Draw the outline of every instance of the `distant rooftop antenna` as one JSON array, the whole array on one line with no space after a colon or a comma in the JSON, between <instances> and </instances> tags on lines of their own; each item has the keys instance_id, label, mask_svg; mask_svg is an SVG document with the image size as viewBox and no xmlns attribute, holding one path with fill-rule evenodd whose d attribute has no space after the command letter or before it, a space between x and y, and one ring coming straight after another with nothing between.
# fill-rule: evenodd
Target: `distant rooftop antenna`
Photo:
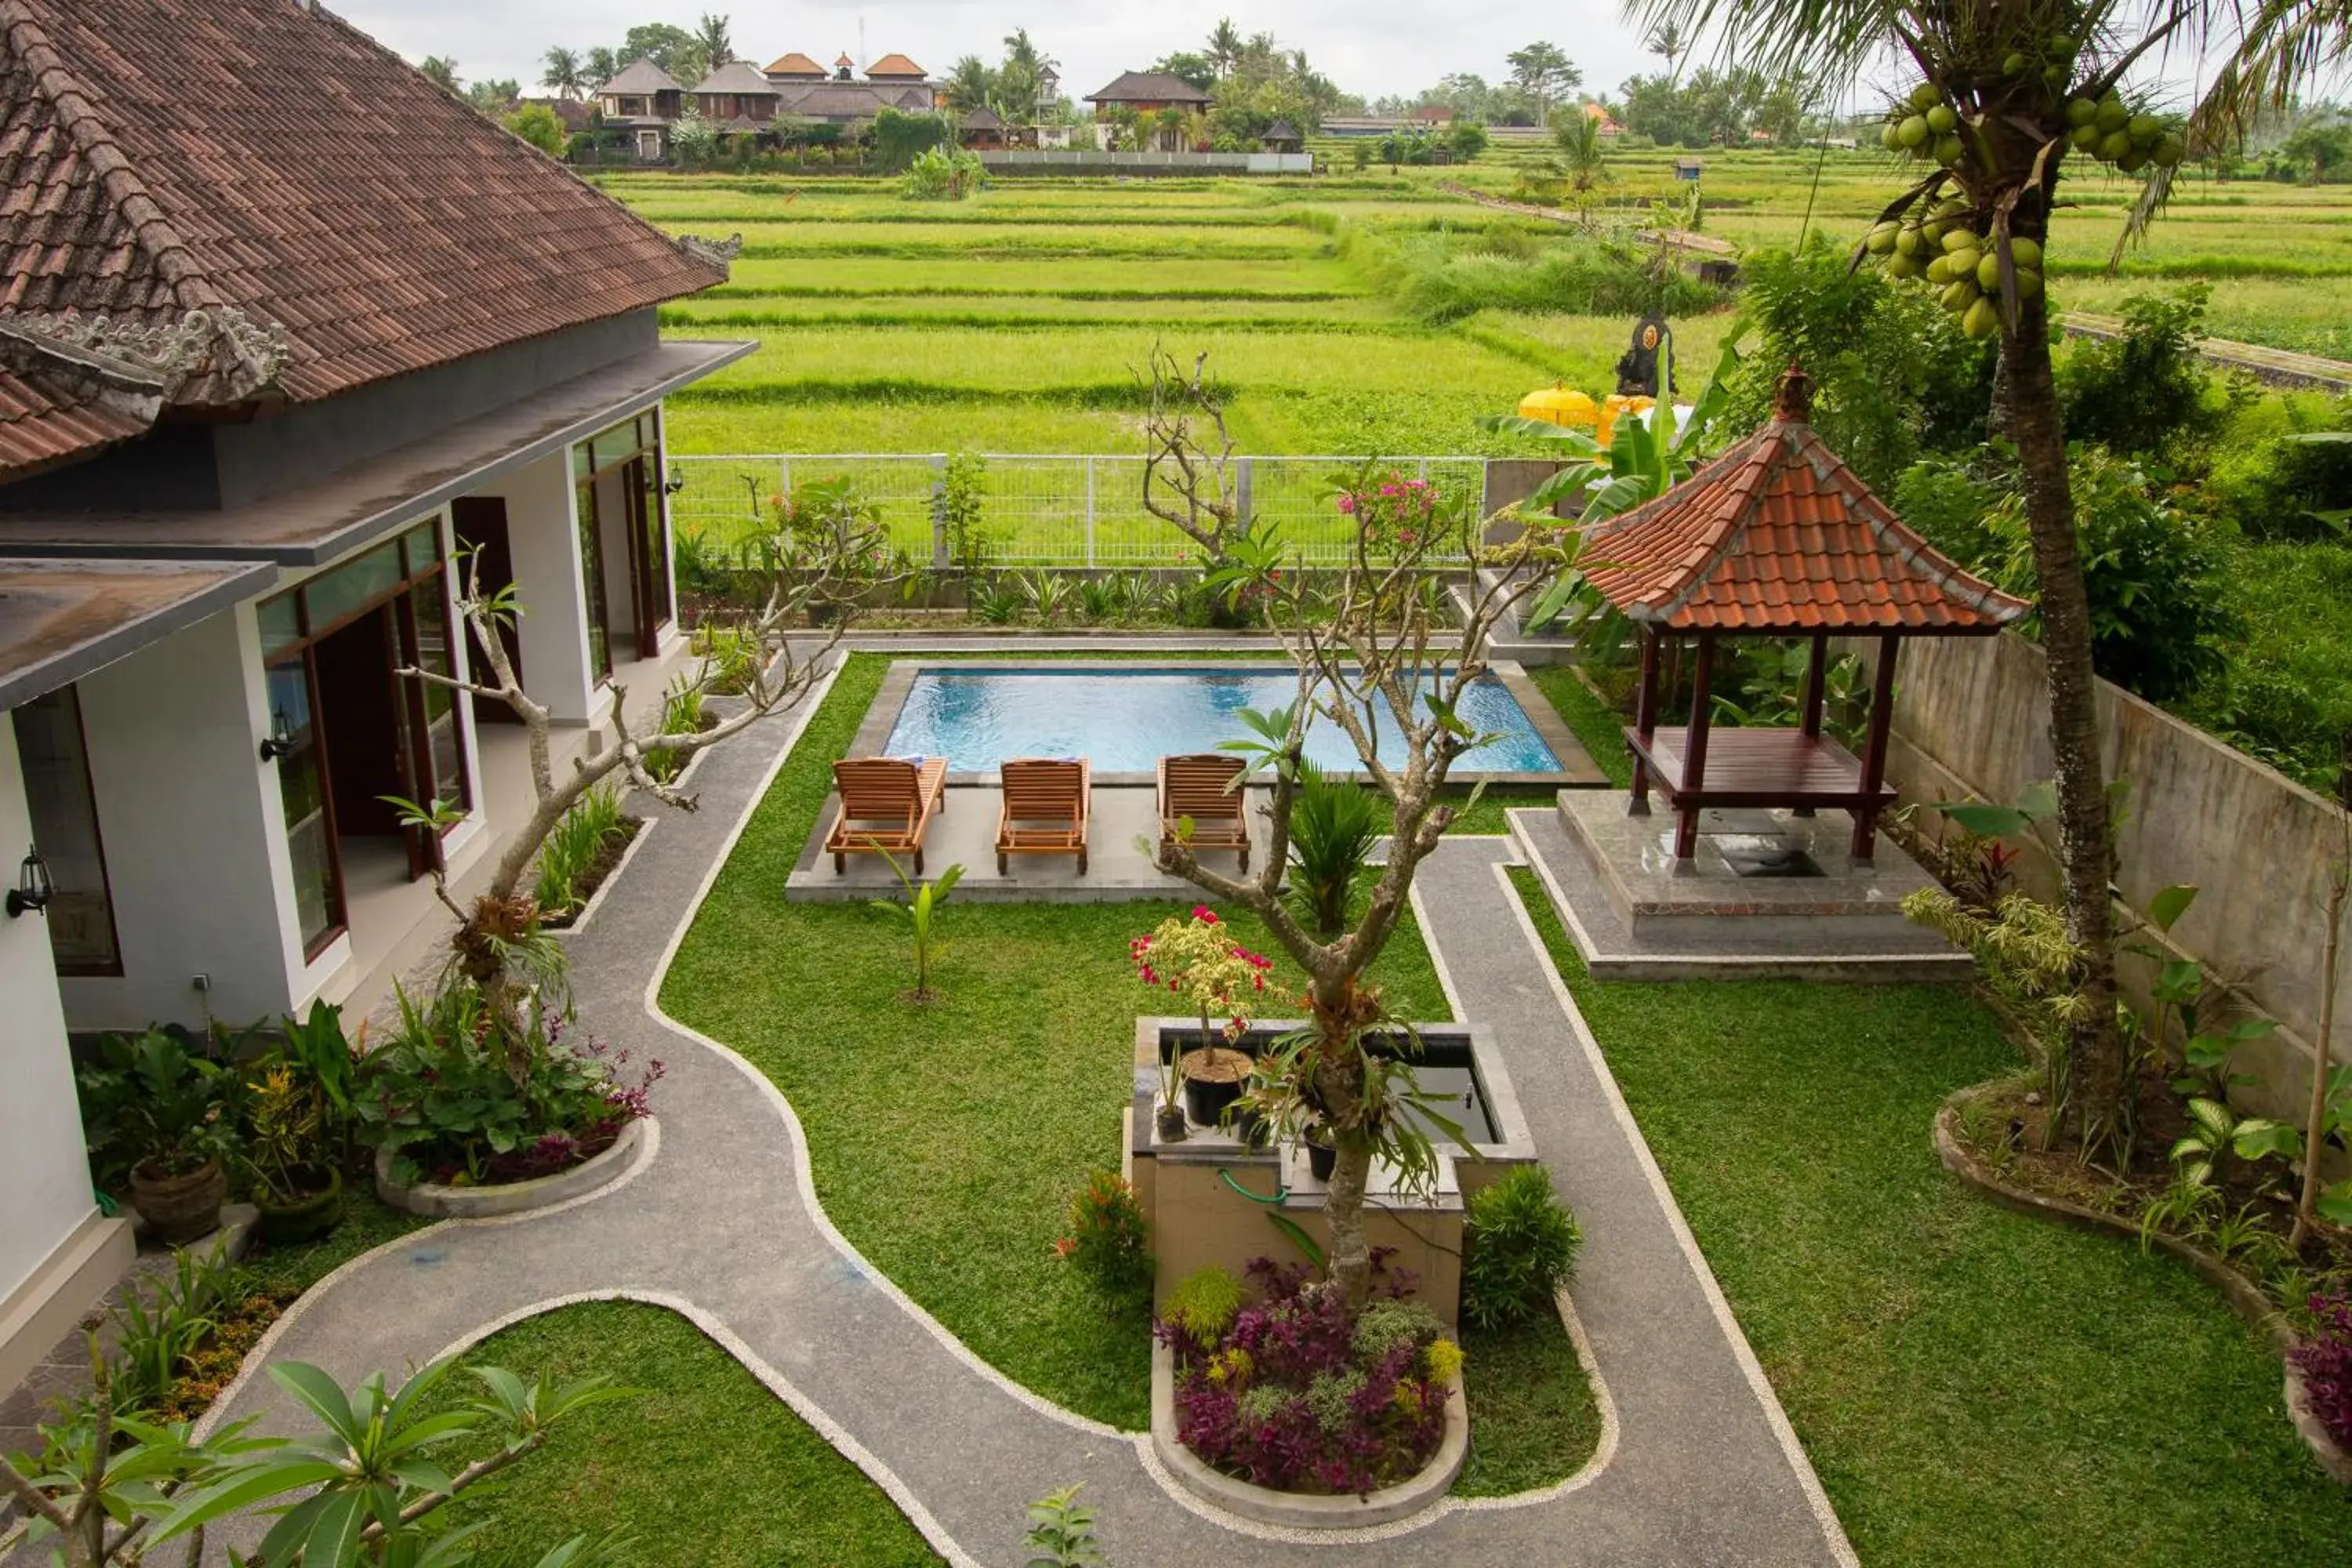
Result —
<instances>
[{"instance_id":1,"label":"distant rooftop antenna","mask_svg":"<svg viewBox=\"0 0 2352 1568\"><path fill-rule=\"evenodd\" d=\"M858 19L858 62L861 72L866 71L870 66L870 57L867 51L865 19L861 14Z\"/></svg>"}]
</instances>

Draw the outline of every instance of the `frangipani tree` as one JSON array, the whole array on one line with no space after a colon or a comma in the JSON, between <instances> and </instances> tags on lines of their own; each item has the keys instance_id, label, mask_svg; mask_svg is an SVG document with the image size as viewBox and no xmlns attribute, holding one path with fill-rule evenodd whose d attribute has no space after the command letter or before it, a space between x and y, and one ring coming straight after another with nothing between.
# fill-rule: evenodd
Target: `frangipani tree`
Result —
<instances>
[{"instance_id":1,"label":"frangipani tree","mask_svg":"<svg viewBox=\"0 0 2352 1568\"><path fill-rule=\"evenodd\" d=\"M2154 211L2180 156L2207 150L2256 97L2286 95L2340 52L2342 5L2284 0L2248 6L2157 0L1625 0L1628 15L1643 24L1719 39L1724 54L1774 76L1885 82L1892 96L1888 146L1918 161L1856 261L1875 251L1898 273L1938 268L1941 297L1976 336L1998 337L2002 353L1996 412L2018 455L2047 666L2065 922L2083 956L2080 1019L2068 1029L2066 1110L2089 1145L2128 1136L2132 1087L2116 1012L2115 944L2109 886L2115 865L2109 801L2101 760L2088 603L2052 357L2042 258L2062 176L2091 157L2148 184L2141 216ZM2231 58L2182 136L2126 79L2168 54L2194 59L2219 42Z\"/></svg>"},{"instance_id":2,"label":"frangipani tree","mask_svg":"<svg viewBox=\"0 0 2352 1568\"><path fill-rule=\"evenodd\" d=\"M401 676L506 705L525 730L533 808L507 840L482 891L463 904L453 896L444 869L436 864L433 886L458 923L450 939L452 972L480 992L507 1051L524 1052L533 1034L520 1021L530 988L560 989L563 973L561 947L539 930L540 911L523 881L551 832L585 795L610 778L624 779L647 797L677 810L694 811L699 800L674 784L688 760L798 706L822 679L866 592L894 572L898 561L877 510L843 484L806 488L788 510L779 507L775 529L743 550L741 578L754 588L749 605L711 645L727 648L677 679L665 706L669 711L704 711L706 699L733 697L736 706L704 730L640 734L629 716L626 685L613 683L613 743L559 770L553 760L551 710L524 689L502 636L524 610L512 585L485 590L474 557L462 558L457 607L488 668L463 678L411 666ZM408 824L435 829L446 826L454 808L399 802Z\"/></svg>"},{"instance_id":3,"label":"frangipani tree","mask_svg":"<svg viewBox=\"0 0 2352 1568\"><path fill-rule=\"evenodd\" d=\"M1297 672L1295 701L1274 713L1247 715L1254 734L1228 744L1271 781L1260 871L1232 877L1203 863L1181 838L1158 848L1158 865L1213 897L1253 911L1304 975L1307 1026L1262 1066L1250 1100L1278 1131L1316 1130L1336 1151L1326 1205L1330 1273L1354 1300L1364 1299L1371 1261L1361 1210L1375 1159L1393 1165L1408 1186L1434 1176L1437 1153L1410 1116L1419 1094L1407 1060L1370 1048L1371 1038L1400 1029L1365 976L1404 918L1414 877L1457 815L1443 799L1452 766L1486 739L1458 716L1465 692L1485 671L1484 654L1495 627L1574 561L1574 531L1531 521L1510 544L1486 546L1485 520L1473 501L1381 470L1375 461L1337 481L1333 502L1353 525L1348 558L1329 587L1316 587L1287 563L1277 535L1255 532L1235 546L1233 561L1265 626L1283 641ZM1339 729L1392 815L1386 857L1361 910L1338 936L1318 936L1283 895L1294 807L1302 788L1306 735L1310 723ZM1458 632L1448 635L1442 608L1447 589L1463 584Z\"/></svg>"}]
</instances>

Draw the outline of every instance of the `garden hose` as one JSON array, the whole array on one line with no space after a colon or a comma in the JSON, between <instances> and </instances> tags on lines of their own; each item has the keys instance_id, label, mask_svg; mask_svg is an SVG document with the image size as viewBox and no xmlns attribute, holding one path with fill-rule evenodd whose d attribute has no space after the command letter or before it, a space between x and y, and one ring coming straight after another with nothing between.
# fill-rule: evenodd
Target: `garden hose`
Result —
<instances>
[{"instance_id":1,"label":"garden hose","mask_svg":"<svg viewBox=\"0 0 2352 1568\"><path fill-rule=\"evenodd\" d=\"M1271 1196L1258 1194L1241 1185L1227 1169L1220 1167L1216 1174L1237 1194L1255 1203L1270 1206L1283 1204L1290 1194L1290 1189L1279 1184L1276 1190Z\"/></svg>"}]
</instances>

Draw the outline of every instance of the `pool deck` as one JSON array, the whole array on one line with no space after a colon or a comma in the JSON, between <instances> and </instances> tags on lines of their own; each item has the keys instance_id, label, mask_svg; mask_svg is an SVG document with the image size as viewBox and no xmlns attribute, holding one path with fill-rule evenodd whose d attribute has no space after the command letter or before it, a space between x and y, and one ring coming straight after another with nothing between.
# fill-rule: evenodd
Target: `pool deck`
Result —
<instances>
[{"instance_id":1,"label":"pool deck","mask_svg":"<svg viewBox=\"0 0 2352 1568\"><path fill-rule=\"evenodd\" d=\"M1560 766L1551 771L1486 771L1457 766L1450 776L1457 782L1508 785L1591 787L1610 782L1517 663L1495 661L1487 669L1503 684ZM1092 671L1112 673L1153 668L1125 659L1090 667L1083 659L994 658L985 659L908 658L893 661L847 754L861 756L883 755L917 677L927 671L970 673L975 669L1062 674ZM1187 658L1173 667L1188 672L1288 668L1286 654L1276 653L1222 659ZM1151 773L1096 771L1096 788L1156 784ZM950 774L950 785L995 785L994 773L960 773ZM1148 828L1150 802L1147 795L1143 806ZM1364 777L1360 773L1337 773L1333 776Z\"/></svg>"},{"instance_id":2,"label":"pool deck","mask_svg":"<svg viewBox=\"0 0 2352 1568\"><path fill-rule=\"evenodd\" d=\"M994 845L1003 794L994 783L951 783L926 837L924 879L934 879L950 865L961 865L964 872L952 895L958 902L1199 900L1198 889L1155 868L1150 853L1157 831L1154 788L1150 781L1106 785L1098 774L1092 793L1088 869L1079 876L1075 854L1032 854L1010 857L1007 876L997 873ZM898 878L879 854L852 855L840 875L822 848L839 799L830 796L786 883L787 902L859 901L879 897L904 897ZM1260 813L1269 791L1254 786L1247 818L1254 846L1253 869L1262 864L1264 829ZM1236 856L1216 851L1206 863L1229 872L1235 870Z\"/></svg>"}]
</instances>

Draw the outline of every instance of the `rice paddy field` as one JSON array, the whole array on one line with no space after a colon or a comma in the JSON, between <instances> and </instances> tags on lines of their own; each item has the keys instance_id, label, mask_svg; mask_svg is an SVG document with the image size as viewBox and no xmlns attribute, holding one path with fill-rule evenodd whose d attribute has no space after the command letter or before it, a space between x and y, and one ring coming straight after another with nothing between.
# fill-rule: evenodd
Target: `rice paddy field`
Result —
<instances>
[{"instance_id":1,"label":"rice paddy field","mask_svg":"<svg viewBox=\"0 0 2352 1568\"><path fill-rule=\"evenodd\" d=\"M1140 450L1141 369L1156 345L1186 359L1206 353L1242 452L1269 455L1495 455L1517 448L1477 424L1553 380L1605 394L1633 312L1552 310L1524 297L1434 321L1409 308L1384 258L1411 246L1499 244L1514 266L1570 241L1546 226L1508 218L1449 192L1450 182L1507 196L1542 153L1504 142L1474 164L1452 170L1355 171L1346 144L1318 144L1331 173L1311 180L1004 180L963 204L909 202L887 181L816 175L623 174L602 177L604 187L667 230L744 238L730 283L664 311L672 332L757 339L759 352L670 403L673 445L679 453L1133 453ZM2095 175L2071 181L2052 250L2053 294L2061 306L2111 312L2130 289L2203 279L2217 286L2209 320L2216 335L2352 358L2352 188L2189 181L2147 244L2106 273L2129 194L2122 182ZM1858 235L1896 184L1875 154L1717 151L1705 154L1703 230L1743 247L1791 244L1808 228ZM1626 208L1676 191L1671 150L1617 155L1604 202ZM1710 363L1737 317L1735 296L1676 321L1681 361L1696 374Z\"/></svg>"}]
</instances>

